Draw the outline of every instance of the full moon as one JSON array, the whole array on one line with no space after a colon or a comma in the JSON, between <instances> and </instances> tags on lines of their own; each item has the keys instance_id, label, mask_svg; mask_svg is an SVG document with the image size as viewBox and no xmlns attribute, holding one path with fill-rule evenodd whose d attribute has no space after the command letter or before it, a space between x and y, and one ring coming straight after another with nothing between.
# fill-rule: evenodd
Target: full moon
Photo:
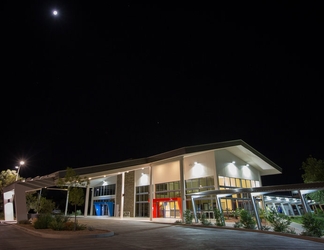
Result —
<instances>
[{"instance_id":1,"label":"full moon","mask_svg":"<svg viewBox=\"0 0 324 250\"><path fill-rule=\"evenodd\" d=\"M58 13L55 9L53 12L53 15L57 15Z\"/></svg>"}]
</instances>

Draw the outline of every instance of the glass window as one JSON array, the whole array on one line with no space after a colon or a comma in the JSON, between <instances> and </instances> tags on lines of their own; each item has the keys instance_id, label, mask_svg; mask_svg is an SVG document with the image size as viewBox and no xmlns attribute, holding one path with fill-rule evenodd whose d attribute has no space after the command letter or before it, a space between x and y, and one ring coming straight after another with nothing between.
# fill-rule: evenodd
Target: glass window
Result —
<instances>
[{"instance_id":1,"label":"glass window","mask_svg":"<svg viewBox=\"0 0 324 250\"><path fill-rule=\"evenodd\" d=\"M219 176L219 184L220 186L224 186L225 184L224 177L223 176Z\"/></svg>"},{"instance_id":2,"label":"glass window","mask_svg":"<svg viewBox=\"0 0 324 250\"><path fill-rule=\"evenodd\" d=\"M200 181L199 185L203 186L207 186L207 179L205 178L201 178Z\"/></svg>"},{"instance_id":3,"label":"glass window","mask_svg":"<svg viewBox=\"0 0 324 250\"><path fill-rule=\"evenodd\" d=\"M236 186L235 182L235 178L230 178L231 186L234 187Z\"/></svg>"},{"instance_id":4,"label":"glass window","mask_svg":"<svg viewBox=\"0 0 324 250\"><path fill-rule=\"evenodd\" d=\"M237 178L236 179L236 187L241 187L241 180Z\"/></svg>"},{"instance_id":5,"label":"glass window","mask_svg":"<svg viewBox=\"0 0 324 250\"><path fill-rule=\"evenodd\" d=\"M207 186L214 186L214 177L213 176L205 178L207 179Z\"/></svg>"},{"instance_id":6,"label":"glass window","mask_svg":"<svg viewBox=\"0 0 324 250\"><path fill-rule=\"evenodd\" d=\"M191 184L192 186L192 188L197 187L199 187L199 183L198 179L193 179Z\"/></svg>"},{"instance_id":7,"label":"glass window","mask_svg":"<svg viewBox=\"0 0 324 250\"><path fill-rule=\"evenodd\" d=\"M230 186L230 181L229 177L225 177L225 186Z\"/></svg>"}]
</instances>

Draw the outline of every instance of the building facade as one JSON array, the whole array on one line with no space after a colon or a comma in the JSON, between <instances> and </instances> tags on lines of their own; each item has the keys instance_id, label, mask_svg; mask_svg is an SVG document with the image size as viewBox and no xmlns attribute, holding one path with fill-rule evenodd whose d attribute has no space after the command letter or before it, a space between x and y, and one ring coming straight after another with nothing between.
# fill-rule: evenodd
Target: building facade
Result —
<instances>
[{"instance_id":1,"label":"building facade","mask_svg":"<svg viewBox=\"0 0 324 250\"><path fill-rule=\"evenodd\" d=\"M181 219L186 209L194 210L194 206L197 213L212 213L213 209L217 207L218 200L212 197L203 197L196 200L193 206L191 199L191 194L204 191L262 187L261 176L267 175L280 174L283 170L274 163L242 140L224 142L186 147L144 158L73 169L77 174L89 179L89 184L86 188L85 197L84 215L109 216L124 217L177 218ZM66 170L62 170L42 178L17 182L6 188L4 195L12 197L19 196L21 200L23 195L17 193L17 189L25 192L55 185L56 179L64 177ZM221 206L223 210L231 211L237 208L244 208L246 204L244 194L235 194L235 195L221 199ZM18 208L16 201L17 220L26 218L27 211L23 208L25 201L20 201ZM8 219L11 215L9 211L14 205L7 198L7 209Z\"/></svg>"}]
</instances>

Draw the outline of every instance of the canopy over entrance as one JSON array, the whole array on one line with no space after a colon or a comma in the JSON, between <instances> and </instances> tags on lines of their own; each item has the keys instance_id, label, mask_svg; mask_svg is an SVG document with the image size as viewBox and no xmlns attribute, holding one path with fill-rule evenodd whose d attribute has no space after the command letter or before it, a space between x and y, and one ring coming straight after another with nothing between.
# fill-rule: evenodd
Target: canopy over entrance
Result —
<instances>
[{"instance_id":1,"label":"canopy over entrance","mask_svg":"<svg viewBox=\"0 0 324 250\"><path fill-rule=\"evenodd\" d=\"M253 207L256 217L258 229L262 230L261 222L259 217L258 210L255 203L255 197L261 196L265 194L290 191L295 191L299 194L302 205L305 212L310 212L310 208L307 206L304 195L310 193L320 190L324 190L324 182L318 182L320 183L315 183L293 184L285 185L267 186L251 188L240 188L221 190L212 190L199 192L190 194L191 196L192 204L194 211L195 221L198 222L195 204L195 199L208 196L215 196L218 204L218 208L222 213L222 209L220 199L224 197L230 196L234 194L248 193L253 205Z\"/></svg>"}]
</instances>

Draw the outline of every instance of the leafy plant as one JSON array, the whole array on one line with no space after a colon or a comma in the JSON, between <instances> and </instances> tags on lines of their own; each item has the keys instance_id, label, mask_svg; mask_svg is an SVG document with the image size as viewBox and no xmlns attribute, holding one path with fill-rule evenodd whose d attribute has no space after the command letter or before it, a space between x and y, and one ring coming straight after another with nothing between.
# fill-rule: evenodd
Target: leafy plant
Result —
<instances>
[{"instance_id":1,"label":"leafy plant","mask_svg":"<svg viewBox=\"0 0 324 250\"><path fill-rule=\"evenodd\" d=\"M65 216L61 215L55 215L53 218L53 219L49 225L49 229L50 228L54 230L66 230L66 224L69 220L69 218Z\"/></svg>"},{"instance_id":2,"label":"leafy plant","mask_svg":"<svg viewBox=\"0 0 324 250\"><path fill-rule=\"evenodd\" d=\"M232 211L232 215L235 219L239 219L238 218L240 214L240 210L238 207L237 209Z\"/></svg>"},{"instance_id":3,"label":"leafy plant","mask_svg":"<svg viewBox=\"0 0 324 250\"><path fill-rule=\"evenodd\" d=\"M214 210L214 216L216 221L215 225L220 226L225 226L225 222L224 217L220 210L216 208Z\"/></svg>"},{"instance_id":4,"label":"leafy plant","mask_svg":"<svg viewBox=\"0 0 324 250\"><path fill-rule=\"evenodd\" d=\"M316 217L313 213L305 213L302 217L302 224L305 231L302 232L302 235L316 237L320 237L324 235L324 221L321 220L317 218Z\"/></svg>"},{"instance_id":5,"label":"leafy plant","mask_svg":"<svg viewBox=\"0 0 324 250\"><path fill-rule=\"evenodd\" d=\"M53 218L51 214L45 213L47 214L40 214L37 220L33 222L35 223L33 224L35 229L45 229L49 228L50 224L53 220Z\"/></svg>"},{"instance_id":6,"label":"leafy plant","mask_svg":"<svg viewBox=\"0 0 324 250\"><path fill-rule=\"evenodd\" d=\"M240 211L240 221L237 223L235 223L237 227L242 227L246 229L255 229L256 227L256 223L252 216L247 210L243 209L241 210ZM234 226L235 228L235 225Z\"/></svg>"},{"instance_id":7,"label":"leafy plant","mask_svg":"<svg viewBox=\"0 0 324 250\"><path fill-rule=\"evenodd\" d=\"M67 187L68 191L69 198L69 202L73 207L74 205L74 226L75 226L74 230L76 230L77 222L76 218L77 214L77 206L83 205L84 203L84 196L83 187L87 186L89 183L89 179L85 177L81 177L78 175L76 173L73 169L68 167L66 171L65 177L62 179L61 177L58 181L58 186L63 187Z\"/></svg>"},{"instance_id":8,"label":"leafy plant","mask_svg":"<svg viewBox=\"0 0 324 250\"><path fill-rule=\"evenodd\" d=\"M201 216L200 221L203 225L211 225L211 222L206 219L206 215L204 212Z\"/></svg>"},{"instance_id":9,"label":"leafy plant","mask_svg":"<svg viewBox=\"0 0 324 250\"><path fill-rule=\"evenodd\" d=\"M289 226L291 224L291 220L289 216L285 215L286 214L279 213L274 209L273 208L266 212L265 217L268 222L272 225L274 231L277 232L291 233L292 231Z\"/></svg>"},{"instance_id":10,"label":"leafy plant","mask_svg":"<svg viewBox=\"0 0 324 250\"><path fill-rule=\"evenodd\" d=\"M185 222L185 224L192 224L193 216L192 212L190 210L186 210L184 214Z\"/></svg>"}]
</instances>

